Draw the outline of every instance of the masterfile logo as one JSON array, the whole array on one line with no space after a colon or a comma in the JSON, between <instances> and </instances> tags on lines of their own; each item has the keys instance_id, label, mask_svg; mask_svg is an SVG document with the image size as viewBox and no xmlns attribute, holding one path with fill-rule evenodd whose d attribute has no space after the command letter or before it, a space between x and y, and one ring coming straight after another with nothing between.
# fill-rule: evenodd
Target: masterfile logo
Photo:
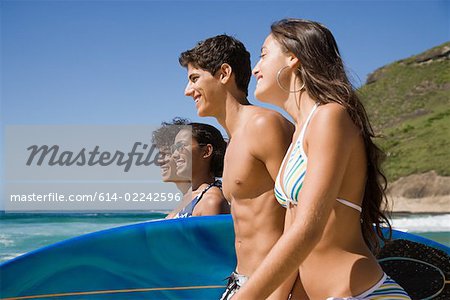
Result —
<instances>
[{"instance_id":1,"label":"masterfile logo","mask_svg":"<svg viewBox=\"0 0 450 300\"><path fill-rule=\"evenodd\" d=\"M158 148L152 142L152 133L161 126L85 126L65 125L59 126L41 125L19 126L6 126L5 138L6 178L10 180L144 180L161 180L158 162L161 155Z\"/></svg>"},{"instance_id":2,"label":"masterfile logo","mask_svg":"<svg viewBox=\"0 0 450 300\"><path fill-rule=\"evenodd\" d=\"M93 150L90 151L84 148L77 152L69 151L64 151L57 145L50 146L46 145L33 145L27 148L30 152L26 165L29 166L33 164L40 166L44 163L50 166L70 166L74 165L79 166L95 166L93 165L107 166L115 164L118 166L124 166L124 172L128 172L134 163L137 166L149 166L158 162L160 154L158 153L155 145L144 144L140 142L135 142L130 152L124 152L117 150L113 152L109 151L100 151L100 146L96 145Z\"/></svg>"},{"instance_id":3,"label":"masterfile logo","mask_svg":"<svg viewBox=\"0 0 450 300\"><path fill-rule=\"evenodd\" d=\"M163 211L173 209L183 196L173 182L163 182L160 163L164 154L160 153L159 145L152 144L152 134L161 126L121 126L27 125L15 125L5 127L5 192L4 199L10 199L6 201L5 210L12 211L85 211L150 210ZM166 141L166 146L170 146L170 141ZM184 125L184 129L190 128Z\"/></svg>"}]
</instances>

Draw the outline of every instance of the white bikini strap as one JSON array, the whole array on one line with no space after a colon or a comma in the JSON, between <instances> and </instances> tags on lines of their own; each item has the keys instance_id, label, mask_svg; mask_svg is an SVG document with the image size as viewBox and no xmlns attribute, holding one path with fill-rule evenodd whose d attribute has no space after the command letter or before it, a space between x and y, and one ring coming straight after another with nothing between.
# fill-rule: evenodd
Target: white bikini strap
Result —
<instances>
[{"instance_id":1,"label":"white bikini strap","mask_svg":"<svg viewBox=\"0 0 450 300\"><path fill-rule=\"evenodd\" d=\"M312 109L305 122L301 131L299 138L299 139L303 144L304 135L307 127L314 113L318 106L318 103L316 103Z\"/></svg>"},{"instance_id":2,"label":"white bikini strap","mask_svg":"<svg viewBox=\"0 0 450 300\"><path fill-rule=\"evenodd\" d=\"M360 206L353 203L344 199L338 198L336 200L341 203L349 207L359 211L360 213L362 212L362 208Z\"/></svg>"},{"instance_id":3,"label":"white bikini strap","mask_svg":"<svg viewBox=\"0 0 450 300\"><path fill-rule=\"evenodd\" d=\"M371 294L381 287L386 280L387 278L387 274L385 273L383 273L383 275L381 279L371 288L365 292L362 293L362 294L355 296L355 299L364 299Z\"/></svg>"}]
</instances>

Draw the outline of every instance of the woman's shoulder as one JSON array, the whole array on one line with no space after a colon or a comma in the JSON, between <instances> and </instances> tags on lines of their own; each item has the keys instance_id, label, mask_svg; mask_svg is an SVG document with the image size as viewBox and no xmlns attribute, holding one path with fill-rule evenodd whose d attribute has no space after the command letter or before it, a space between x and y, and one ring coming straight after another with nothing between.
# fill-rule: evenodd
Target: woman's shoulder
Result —
<instances>
[{"instance_id":1,"label":"woman's shoulder","mask_svg":"<svg viewBox=\"0 0 450 300\"><path fill-rule=\"evenodd\" d=\"M220 187L214 185L209 188L203 195L197 206L198 206L197 210L201 211L200 215L211 215L223 213L224 210L223 207L228 206L228 203L224 196Z\"/></svg>"},{"instance_id":2,"label":"woman's shoulder","mask_svg":"<svg viewBox=\"0 0 450 300\"><path fill-rule=\"evenodd\" d=\"M209 187L204 193L200 202L202 202L202 206L207 207L217 207L221 206L224 201L226 201L221 188L221 183L217 182L215 182L215 183L209 186Z\"/></svg>"},{"instance_id":3,"label":"woman's shoulder","mask_svg":"<svg viewBox=\"0 0 450 300\"><path fill-rule=\"evenodd\" d=\"M356 124L352 120L346 108L338 103L326 103L318 106L309 123L304 136L304 145L306 153L312 147L314 147L316 153L324 151L328 152L331 148L336 149L341 148L343 144L351 147L355 146L355 142L361 139L361 132ZM309 158L311 153L310 152L308 156Z\"/></svg>"},{"instance_id":4,"label":"woman's shoulder","mask_svg":"<svg viewBox=\"0 0 450 300\"><path fill-rule=\"evenodd\" d=\"M211 203L220 202L225 199L223 193L221 189L221 186L213 185L203 194L202 201L208 202L206 201L211 201Z\"/></svg>"},{"instance_id":5,"label":"woman's shoulder","mask_svg":"<svg viewBox=\"0 0 450 300\"><path fill-rule=\"evenodd\" d=\"M316 115L320 115L323 117L333 118L340 117L350 117L348 113L346 108L342 105L338 103L332 102L330 103L322 104L318 105Z\"/></svg>"},{"instance_id":6,"label":"woman's shoulder","mask_svg":"<svg viewBox=\"0 0 450 300\"><path fill-rule=\"evenodd\" d=\"M338 103L328 103L319 105L316 112L312 118L310 126L314 128L312 131L321 130L328 129L326 130L335 131L344 130L350 133L356 133L359 131L354 123L351 118L346 108Z\"/></svg>"}]
</instances>

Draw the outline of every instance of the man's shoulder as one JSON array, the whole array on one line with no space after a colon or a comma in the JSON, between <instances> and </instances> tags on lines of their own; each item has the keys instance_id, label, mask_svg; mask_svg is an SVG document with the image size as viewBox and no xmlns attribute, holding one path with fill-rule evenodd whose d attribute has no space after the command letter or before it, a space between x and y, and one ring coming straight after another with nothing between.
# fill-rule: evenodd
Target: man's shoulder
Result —
<instances>
[{"instance_id":1,"label":"man's shoulder","mask_svg":"<svg viewBox=\"0 0 450 300\"><path fill-rule=\"evenodd\" d=\"M249 121L246 124L246 131L260 131L262 130L266 132L273 130L278 131L280 130L285 131L292 131L294 127L293 124L282 115L278 112L273 110L260 107L253 106L247 113L246 119Z\"/></svg>"}]
</instances>

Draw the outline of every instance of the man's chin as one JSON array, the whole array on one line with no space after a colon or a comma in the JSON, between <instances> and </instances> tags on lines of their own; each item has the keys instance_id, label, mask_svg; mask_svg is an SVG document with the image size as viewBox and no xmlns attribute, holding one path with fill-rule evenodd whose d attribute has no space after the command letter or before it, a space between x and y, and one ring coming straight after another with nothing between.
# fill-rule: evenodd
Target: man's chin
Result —
<instances>
[{"instance_id":1,"label":"man's chin","mask_svg":"<svg viewBox=\"0 0 450 300\"><path fill-rule=\"evenodd\" d=\"M162 182L170 182L170 178L166 177L163 177L162 180Z\"/></svg>"},{"instance_id":2,"label":"man's chin","mask_svg":"<svg viewBox=\"0 0 450 300\"><path fill-rule=\"evenodd\" d=\"M181 169L177 169L177 174L180 180L187 181L191 181L192 178L191 173L187 169L183 168Z\"/></svg>"}]
</instances>

